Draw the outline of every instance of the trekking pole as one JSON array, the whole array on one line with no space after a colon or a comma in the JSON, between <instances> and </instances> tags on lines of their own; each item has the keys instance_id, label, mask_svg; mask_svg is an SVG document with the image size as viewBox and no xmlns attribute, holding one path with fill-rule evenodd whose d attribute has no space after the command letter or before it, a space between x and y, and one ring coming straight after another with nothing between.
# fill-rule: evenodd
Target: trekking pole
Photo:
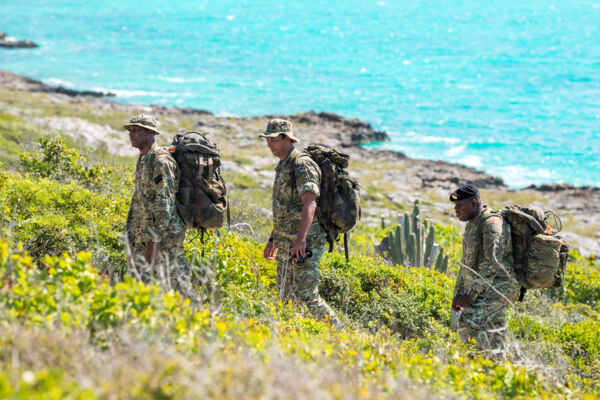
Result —
<instances>
[{"instance_id":1,"label":"trekking pole","mask_svg":"<svg viewBox=\"0 0 600 400\"><path fill-rule=\"evenodd\" d=\"M255 232L251 224L247 223L236 223L238 224L231 225L229 229L241 227L247 227L250 231L253 237L254 235L255 237Z\"/></svg>"},{"instance_id":2,"label":"trekking pole","mask_svg":"<svg viewBox=\"0 0 600 400\"><path fill-rule=\"evenodd\" d=\"M514 306L514 303L510 300L503 294L499 291L476 271L459 261L457 262L463 267L474 273L477 276L490 288L502 297L509 303Z\"/></svg>"}]
</instances>

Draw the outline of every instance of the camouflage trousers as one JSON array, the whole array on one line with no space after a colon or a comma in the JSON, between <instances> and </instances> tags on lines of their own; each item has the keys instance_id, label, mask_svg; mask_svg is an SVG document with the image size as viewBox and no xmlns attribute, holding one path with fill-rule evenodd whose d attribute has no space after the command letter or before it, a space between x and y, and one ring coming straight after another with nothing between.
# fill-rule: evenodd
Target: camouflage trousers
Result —
<instances>
[{"instance_id":1,"label":"camouflage trousers","mask_svg":"<svg viewBox=\"0 0 600 400\"><path fill-rule=\"evenodd\" d=\"M473 303L462 311L458 323L458 333L463 340L474 339L478 349L487 353L491 358L502 359L505 357L505 336L507 328L506 319L506 313L509 302L493 290L488 288L487 290L477 297ZM520 290L520 285L514 281L510 281L494 280L494 287L512 302L517 300Z\"/></svg>"},{"instance_id":2,"label":"camouflage trousers","mask_svg":"<svg viewBox=\"0 0 600 400\"><path fill-rule=\"evenodd\" d=\"M182 295L187 295L190 289L190 272L183 248L183 243L185 236L185 230L179 234L165 237L160 243L160 252L154 256L152 262L148 263L145 258L145 252L147 247L147 243L137 243L132 246L129 261L130 274L147 283L154 281L158 283L164 288L168 290L173 289L180 291Z\"/></svg>"},{"instance_id":3,"label":"camouflage trousers","mask_svg":"<svg viewBox=\"0 0 600 400\"><path fill-rule=\"evenodd\" d=\"M312 257L306 259L305 263L301 264L292 263L289 259L289 252L292 246L277 249L276 259L277 267L277 273L276 284L280 299L285 302L290 300L304 303L315 319L330 321L335 326L341 326L341 323L333 311L321 297L318 290L319 278L319 264L325 248L325 243L310 246L313 253Z\"/></svg>"}]
</instances>

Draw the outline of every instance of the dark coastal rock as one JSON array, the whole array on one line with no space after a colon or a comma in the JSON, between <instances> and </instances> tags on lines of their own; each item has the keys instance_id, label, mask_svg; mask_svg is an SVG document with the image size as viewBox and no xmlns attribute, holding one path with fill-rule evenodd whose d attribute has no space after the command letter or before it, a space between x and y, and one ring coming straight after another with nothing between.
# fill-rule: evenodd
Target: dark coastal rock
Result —
<instances>
[{"instance_id":1,"label":"dark coastal rock","mask_svg":"<svg viewBox=\"0 0 600 400\"><path fill-rule=\"evenodd\" d=\"M472 168L460 165L447 163L442 161L411 160L415 164L419 167L416 176L421 180L423 188L439 188L450 189L470 183L482 189L497 188L504 188L505 186L502 179Z\"/></svg>"},{"instance_id":2,"label":"dark coastal rock","mask_svg":"<svg viewBox=\"0 0 600 400\"><path fill-rule=\"evenodd\" d=\"M529 185L526 189L539 191L542 192L560 192L573 191L582 192L580 191L589 192L595 192L600 191L600 188L587 186L580 186L565 184L559 183L561 184L543 184L538 186L534 185Z\"/></svg>"},{"instance_id":3,"label":"dark coastal rock","mask_svg":"<svg viewBox=\"0 0 600 400\"><path fill-rule=\"evenodd\" d=\"M11 37L6 36L5 32L0 32L0 47L9 48L13 49L16 48L35 48L39 47L37 44L29 40L17 40Z\"/></svg>"},{"instance_id":4,"label":"dark coastal rock","mask_svg":"<svg viewBox=\"0 0 600 400\"><path fill-rule=\"evenodd\" d=\"M185 107L187 108L179 108L182 114L189 115L213 115L213 113L206 110L201 109L197 109L189 107Z\"/></svg>"},{"instance_id":5,"label":"dark coastal rock","mask_svg":"<svg viewBox=\"0 0 600 400\"><path fill-rule=\"evenodd\" d=\"M357 119L347 119L339 114L325 112L317 113L313 111L299 114L278 116L272 114L264 118L283 118L291 121L296 125L295 130L302 136L308 137L314 142L331 146L352 147L358 146L362 144L389 140L388 134L382 131L377 131L367 122L361 121Z\"/></svg>"},{"instance_id":6,"label":"dark coastal rock","mask_svg":"<svg viewBox=\"0 0 600 400\"><path fill-rule=\"evenodd\" d=\"M53 86L47 85L40 81L21 76L8 71L4 71L0 70L0 86L21 90L33 91L49 93L57 93L66 95L71 97L86 96L99 98L104 97L111 97L116 96L112 93L106 93L94 91L81 91L65 88L61 86Z\"/></svg>"},{"instance_id":7,"label":"dark coastal rock","mask_svg":"<svg viewBox=\"0 0 600 400\"><path fill-rule=\"evenodd\" d=\"M150 107L153 109L153 113L157 115L166 115L175 114L179 115L202 116L212 116L213 114L209 111L198 109L187 107L189 108L181 108L170 106L164 106L154 105Z\"/></svg>"},{"instance_id":8,"label":"dark coastal rock","mask_svg":"<svg viewBox=\"0 0 600 400\"><path fill-rule=\"evenodd\" d=\"M61 86L57 86L59 87L41 88L37 91L44 92L59 93L74 97L77 96L105 97L114 97L116 94L108 92L109 93L102 92L85 90L81 91L65 88Z\"/></svg>"}]
</instances>

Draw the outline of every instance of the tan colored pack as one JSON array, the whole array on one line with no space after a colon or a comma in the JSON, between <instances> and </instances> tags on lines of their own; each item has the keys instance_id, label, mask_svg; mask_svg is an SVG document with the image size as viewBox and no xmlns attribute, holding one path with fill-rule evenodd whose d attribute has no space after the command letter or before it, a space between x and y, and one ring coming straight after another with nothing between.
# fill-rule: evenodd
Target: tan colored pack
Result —
<instances>
[{"instance_id":1,"label":"tan colored pack","mask_svg":"<svg viewBox=\"0 0 600 400\"><path fill-rule=\"evenodd\" d=\"M555 217L560 222L556 214L549 212L544 212L541 208L533 206L527 206L511 205L499 211L492 212L488 216L499 215L510 224L515 265L518 280L523 289L521 294L524 294L524 290L534 288L557 288L563 285L568 257L569 247L568 243L557 235L559 228L557 232L553 232L548 222L548 218Z\"/></svg>"}]
</instances>

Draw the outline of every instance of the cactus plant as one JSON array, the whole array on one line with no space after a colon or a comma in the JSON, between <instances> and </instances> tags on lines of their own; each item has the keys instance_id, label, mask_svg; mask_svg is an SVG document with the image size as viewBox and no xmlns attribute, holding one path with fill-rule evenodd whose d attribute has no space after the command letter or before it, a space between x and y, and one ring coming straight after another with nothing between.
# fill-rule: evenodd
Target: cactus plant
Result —
<instances>
[{"instance_id":1,"label":"cactus plant","mask_svg":"<svg viewBox=\"0 0 600 400\"><path fill-rule=\"evenodd\" d=\"M435 269L442 273L446 273L448 266L448 262L449 260L448 255L444 255L443 252L443 247L440 246L440 250L437 256L435 264Z\"/></svg>"},{"instance_id":2,"label":"cactus plant","mask_svg":"<svg viewBox=\"0 0 600 400\"><path fill-rule=\"evenodd\" d=\"M428 229L429 227L428 232L425 244L425 248L424 253L428 259L424 260L424 264L428 266L432 266L429 260L429 257L432 252L435 240L435 229L433 226L429 226L427 223Z\"/></svg>"},{"instance_id":3,"label":"cactus plant","mask_svg":"<svg viewBox=\"0 0 600 400\"><path fill-rule=\"evenodd\" d=\"M399 264L404 262L404 255L403 236L402 225L397 225L395 230L389 233L390 243L390 254L393 264Z\"/></svg>"},{"instance_id":4,"label":"cactus plant","mask_svg":"<svg viewBox=\"0 0 600 400\"><path fill-rule=\"evenodd\" d=\"M389 254L390 261L394 264L398 264L414 266L425 266L429 268L434 268L443 273L447 270L448 264L448 256L444 255L444 251L443 247L435 244L435 228L430 221L422 219L420 209L420 202L416 200L411 214L405 213L399 218L399 222L395 229L390 232L388 236L390 249Z\"/></svg>"}]
</instances>

